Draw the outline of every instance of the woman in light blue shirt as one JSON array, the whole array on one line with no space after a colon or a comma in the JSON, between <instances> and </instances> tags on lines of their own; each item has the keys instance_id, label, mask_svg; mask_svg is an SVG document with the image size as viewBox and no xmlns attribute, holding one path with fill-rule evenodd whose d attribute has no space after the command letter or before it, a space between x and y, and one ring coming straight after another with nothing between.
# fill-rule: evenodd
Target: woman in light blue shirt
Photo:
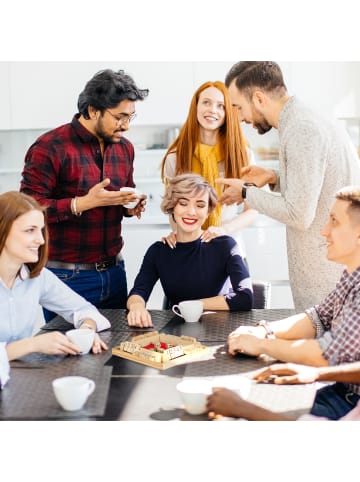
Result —
<instances>
[{"instance_id":1,"label":"woman in light blue shirt","mask_svg":"<svg viewBox=\"0 0 360 482\"><path fill-rule=\"evenodd\" d=\"M109 328L110 323L95 307L69 288L44 266L47 260L48 246L48 237L45 221L45 209L34 198L19 192L11 191L0 195L0 342L5 342L8 359L12 360L34 352L49 354L77 354L81 351L61 332L52 332L34 337L32 335L38 316L38 304L57 313L77 328L89 328L99 331ZM100 353L102 349L108 348L96 333L92 349L92 353Z\"/></svg>"}]
</instances>

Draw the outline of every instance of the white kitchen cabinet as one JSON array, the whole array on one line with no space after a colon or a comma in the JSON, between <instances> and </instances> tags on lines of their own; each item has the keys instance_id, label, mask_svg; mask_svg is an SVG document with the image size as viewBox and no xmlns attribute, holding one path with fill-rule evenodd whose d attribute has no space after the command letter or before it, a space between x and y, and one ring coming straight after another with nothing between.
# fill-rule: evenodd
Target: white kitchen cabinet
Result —
<instances>
[{"instance_id":1,"label":"white kitchen cabinet","mask_svg":"<svg viewBox=\"0 0 360 482\"><path fill-rule=\"evenodd\" d=\"M217 62L211 62L207 61L202 62L198 62L194 62L193 66L194 72L194 91L204 83L208 81L218 81L225 82L226 75L230 69L237 61Z\"/></svg>"},{"instance_id":2,"label":"white kitchen cabinet","mask_svg":"<svg viewBox=\"0 0 360 482\"><path fill-rule=\"evenodd\" d=\"M360 97L359 93L360 73L360 63L344 61L342 62L333 62L321 61L303 62L279 62L283 71L285 82L291 95L295 95L312 109L318 112L325 118L333 121L339 117L350 117L359 116L360 112Z\"/></svg>"},{"instance_id":3,"label":"white kitchen cabinet","mask_svg":"<svg viewBox=\"0 0 360 482\"><path fill-rule=\"evenodd\" d=\"M182 125L187 116L191 99L198 86L208 80L223 80L228 70L234 62L138 62L107 61L103 62L1 62L0 71L5 82L3 91L0 95L4 97L5 113L2 120L4 129L49 129L70 121L77 109L77 100L86 83L97 71L107 68L116 70L121 69L132 76L139 88L149 88L149 96L136 104L137 117L133 125ZM8 119L6 115L6 108L8 112Z\"/></svg>"},{"instance_id":4,"label":"white kitchen cabinet","mask_svg":"<svg viewBox=\"0 0 360 482\"><path fill-rule=\"evenodd\" d=\"M186 118L193 93L206 80L224 80L227 72L236 61L192 62L175 61L171 62L128 62L117 61L91 62L62 61L54 62L42 61L32 62L14 61L0 62L0 72L1 78L0 103L2 110L0 129L45 129L55 127L70 120L77 109L77 98L88 80L98 71L105 68L123 69L132 76L140 88L149 88L150 93L147 99L137 104L138 117L133 125L181 125ZM360 100L359 92L360 62L279 62L291 94L295 94L313 108L327 117L359 116ZM317 82L314 88L314 78Z\"/></svg>"},{"instance_id":5,"label":"white kitchen cabinet","mask_svg":"<svg viewBox=\"0 0 360 482\"><path fill-rule=\"evenodd\" d=\"M134 177L135 181L140 182L146 181L147 178L151 181L156 181L161 182L161 164L162 160L166 153L166 149L151 149L147 150L135 149L134 168Z\"/></svg>"},{"instance_id":6,"label":"white kitchen cabinet","mask_svg":"<svg viewBox=\"0 0 360 482\"><path fill-rule=\"evenodd\" d=\"M122 64L128 73L133 77L139 88L149 88L149 95L145 100L137 103L136 108L138 114L134 125L149 125L158 124L173 125L183 124L186 118L194 89L193 80L193 66L192 62L135 62Z\"/></svg>"},{"instance_id":7,"label":"white kitchen cabinet","mask_svg":"<svg viewBox=\"0 0 360 482\"><path fill-rule=\"evenodd\" d=\"M0 129L0 193L10 190L18 190L20 185L21 171L22 173L25 152L35 139L42 131L34 131L28 130L24 131Z\"/></svg>"},{"instance_id":8,"label":"white kitchen cabinet","mask_svg":"<svg viewBox=\"0 0 360 482\"><path fill-rule=\"evenodd\" d=\"M0 62L0 83L1 87L0 92L0 105L1 109L0 124L0 129L11 129L11 119L10 96L9 63L7 62Z\"/></svg>"},{"instance_id":9,"label":"white kitchen cabinet","mask_svg":"<svg viewBox=\"0 0 360 482\"><path fill-rule=\"evenodd\" d=\"M264 215L260 215L255 223L249 226L242 231L247 253L247 259L249 266L251 278L256 279L270 281L271 285L271 308L293 308L294 306L289 281L286 240L286 229L284 225Z\"/></svg>"},{"instance_id":10,"label":"white kitchen cabinet","mask_svg":"<svg viewBox=\"0 0 360 482\"><path fill-rule=\"evenodd\" d=\"M70 121L72 117L77 111L77 100L87 81L98 71L107 68L116 70L121 69L132 76L139 88L149 88L149 96L136 104L137 117L133 125L182 125L187 116L191 99L198 86L206 80L224 80L224 76L232 62L135 62L107 61L105 62L3 62L0 71L5 82L4 90L1 94L9 107L8 121L3 117L4 129L45 129L54 127ZM12 113L10 123L10 108ZM11 89L7 86L10 81Z\"/></svg>"},{"instance_id":11,"label":"white kitchen cabinet","mask_svg":"<svg viewBox=\"0 0 360 482\"><path fill-rule=\"evenodd\" d=\"M77 101L80 93L91 76L100 68L98 63L86 62L42 62L10 62L10 83L11 87L10 96L12 115L12 129L46 129L55 127L71 121L72 117L77 111Z\"/></svg>"},{"instance_id":12,"label":"white kitchen cabinet","mask_svg":"<svg viewBox=\"0 0 360 482\"><path fill-rule=\"evenodd\" d=\"M285 234L285 226L272 220L262 223L263 215L259 215L260 220L253 225L248 227L242 231L246 246L247 256L251 271L253 277L269 280L288 280L287 252Z\"/></svg>"},{"instance_id":13,"label":"white kitchen cabinet","mask_svg":"<svg viewBox=\"0 0 360 482\"><path fill-rule=\"evenodd\" d=\"M141 220L125 220L123 224L122 234L124 239L124 247L122 251L125 261L125 265L127 274L128 290L132 288L136 276L139 270L146 251L155 241L160 241L163 236L167 236L170 232L170 225L162 224L143 224ZM161 309L164 295L159 281L155 286L147 305L148 309Z\"/></svg>"},{"instance_id":14,"label":"white kitchen cabinet","mask_svg":"<svg viewBox=\"0 0 360 482\"><path fill-rule=\"evenodd\" d=\"M8 102L8 112L11 107L11 122L3 120L4 128L21 129L52 128L70 121L72 117L77 111L77 100L86 83L97 71L107 68L115 70L123 69L127 73L133 77L139 88L148 88L150 92L148 97L143 101L139 101L136 106L138 116L134 124L143 125L163 124L167 125L183 123L187 114L190 100L193 93L193 64L189 62L127 62L116 61L112 62L3 62L1 68L4 72L5 82L9 76L10 88L5 84L5 89L1 94L4 98L4 103ZM8 69L9 75L5 75Z\"/></svg>"}]
</instances>

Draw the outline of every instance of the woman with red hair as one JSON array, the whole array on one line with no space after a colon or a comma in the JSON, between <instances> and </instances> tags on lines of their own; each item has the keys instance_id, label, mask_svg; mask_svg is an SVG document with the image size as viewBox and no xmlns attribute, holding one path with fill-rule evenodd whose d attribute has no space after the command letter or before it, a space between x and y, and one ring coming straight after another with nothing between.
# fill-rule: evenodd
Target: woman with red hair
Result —
<instances>
[{"instance_id":1,"label":"woman with red hair","mask_svg":"<svg viewBox=\"0 0 360 482\"><path fill-rule=\"evenodd\" d=\"M224 83L219 81L213 82L209 81L201 85L195 92L191 101L188 116L176 140L170 145L162 162L162 179L165 184L176 175L191 172L202 175L216 190L219 197L222 193L222 186L215 183L215 179L221 176L239 178L241 168L248 165L251 152L242 133L235 108L231 104L227 89ZM243 259L245 255L245 247L239 231L254 221L257 215L257 211L247 208L245 204L242 212L238 212L238 205L223 206L219 204L203 226L204 232L201 239L206 242L220 235L229 235L237 239ZM176 225L170 220L172 232L164 241L174 248L176 242Z\"/></svg>"}]
</instances>

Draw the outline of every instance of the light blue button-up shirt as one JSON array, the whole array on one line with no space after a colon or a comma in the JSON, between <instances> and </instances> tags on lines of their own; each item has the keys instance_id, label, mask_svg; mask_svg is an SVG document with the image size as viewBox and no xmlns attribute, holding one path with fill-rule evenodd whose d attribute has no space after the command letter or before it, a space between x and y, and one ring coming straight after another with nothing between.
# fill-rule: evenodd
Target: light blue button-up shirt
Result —
<instances>
[{"instance_id":1,"label":"light blue button-up shirt","mask_svg":"<svg viewBox=\"0 0 360 482\"><path fill-rule=\"evenodd\" d=\"M23 265L11 290L7 287L0 277L0 341L9 343L24 338L31 337L38 317L39 304L49 310L58 314L78 328L86 317L96 321L97 332L110 328L110 322L89 302L72 290L47 269L43 268L39 276L30 279L27 266Z\"/></svg>"}]
</instances>

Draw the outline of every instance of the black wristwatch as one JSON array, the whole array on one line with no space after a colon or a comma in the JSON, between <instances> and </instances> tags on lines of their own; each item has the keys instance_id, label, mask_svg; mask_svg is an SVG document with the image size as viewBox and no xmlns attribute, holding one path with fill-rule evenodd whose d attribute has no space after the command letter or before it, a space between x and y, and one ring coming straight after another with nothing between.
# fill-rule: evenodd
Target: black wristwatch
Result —
<instances>
[{"instance_id":1,"label":"black wristwatch","mask_svg":"<svg viewBox=\"0 0 360 482\"><path fill-rule=\"evenodd\" d=\"M257 187L255 183L246 182L243 184L242 191L242 197L244 201L246 199L247 189L247 188L252 186Z\"/></svg>"}]
</instances>

